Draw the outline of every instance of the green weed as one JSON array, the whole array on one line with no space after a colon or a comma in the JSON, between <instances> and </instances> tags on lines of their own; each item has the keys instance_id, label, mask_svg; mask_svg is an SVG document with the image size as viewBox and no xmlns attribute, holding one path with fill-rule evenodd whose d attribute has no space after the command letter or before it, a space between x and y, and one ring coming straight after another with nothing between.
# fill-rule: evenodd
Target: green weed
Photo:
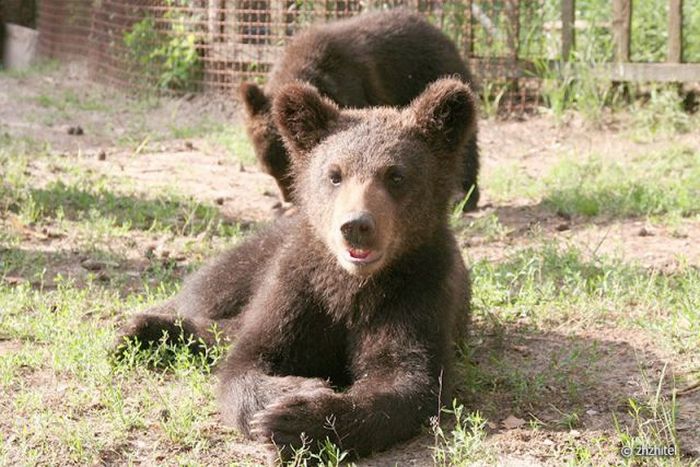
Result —
<instances>
[{"instance_id":1,"label":"green weed","mask_svg":"<svg viewBox=\"0 0 700 467\"><path fill-rule=\"evenodd\" d=\"M676 422L679 408L675 395L675 389L671 387L671 394L667 395L668 390L664 390L667 377L666 372L668 367L664 367L655 388L645 377L645 386L646 398L629 398L628 403L628 414L632 421L631 426L621 423L617 416L613 418L626 465L635 465L641 458L649 461L651 465L685 465L681 459L682 447L679 442L676 427ZM636 453L639 448L673 448L673 452L668 456L637 457Z\"/></svg>"},{"instance_id":2,"label":"green weed","mask_svg":"<svg viewBox=\"0 0 700 467\"><path fill-rule=\"evenodd\" d=\"M634 102L632 114L634 118L635 133L640 139L647 140L652 138L659 133L686 133L692 129L692 117L683 110L682 98L678 95L678 91L671 88L661 88L653 87L651 91L649 98L646 102Z\"/></svg>"},{"instance_id":3,"label":"green weed","mask_svg":"<svg viewBox=\"0 0 700 467\"><path fill-rule=\"evenodd\" d=\"M469 465L473 463L481 463L488 464L497 461L494 453L490 451L485 442L486 436L485 430L487 421L477 412L469 413L454 400L451 409L443 409L442 412L454 419L454 424L450 432L445 432L440 423L439 416L432 421L432 429L434 437L433 458L435 465L444 466L450 466Z\"/></svg>"}]
</instances>

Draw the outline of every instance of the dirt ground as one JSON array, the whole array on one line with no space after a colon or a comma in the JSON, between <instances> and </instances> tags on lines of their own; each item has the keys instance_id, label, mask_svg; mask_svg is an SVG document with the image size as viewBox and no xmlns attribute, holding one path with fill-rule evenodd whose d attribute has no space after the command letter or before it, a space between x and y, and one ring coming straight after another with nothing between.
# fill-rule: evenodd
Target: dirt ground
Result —
<instances>
[{"instance_id":1,"label":"dirt ground","mask_svg":"<svg viewBox=\"0 0 700 467\"><path fill-rule=\"evenodd\" d=\"M219 97L199 96L161 101L157 108L144 110L138 122L127 104L99 112L63 110L50 119L44 118L62 104L47 106L40 96L54 96L68 91L87 100L113 99L115 91L92 86L80 67L67 67L58 72L30 74L23 77L0 77L0 133L43 141L55 157L67 157L92 173L131 179L134 188L146 193L156 187L172 189L218 209L227 220L252 224L273 219L278 201L274 182L250 163L242 163L200 133L178 139L166 134L119 143L118 138L129 136L139 124L152 130L151 136L174 124L183 126L203 117L233 126L240 121L235 102ZM630 397L643 391L640 361L652 379L671 372L686 373L697 359L680 356L658 345L650 332L630 329L614 329L594 323L578 322L544 330L510 327L492 335L488 326L476 330L485 349L497 349L514 365L526 365L532 375L551 364L552 356L577 345L585 352L595 348L598 358L589 370L596 373L593 384L584 387L584 411L575 430L557 425L562 407L567 407L566 394L545 387L544 400L532 405L531 417L540 421L543 428L533 429L529 424L508 423L510 400L485 400L472 393L469 402L489 419L487 442L498 454L499 465L558 465L563 452L577 444L588 443L602 452L595 461L616 464L622 461L598 440L611 430L611 414L624 414L622 407ZM479 211L465 215L465 222L494 215L506 231L495 238L484 236L465 239L466 255L471 262L487 259L494 262L503 260L510 251L551 239L578 244L583 252L610 254L662 274L672 273L681 265L700 268L700 222L694 218L684 220L681 229L646 219L565 216L526 196L500 201L486 186ZM483 120L479 123L484 179L504 164L517 166L534 178L541 176L561 153L632 153L663 148L672 140L700 151L700 136L693 133L658 137L652 141L636 142L613 125L597 130L578 118L561 125L548 116L531 116L524 120ZM677 396L683 403L676 427L688 460L700 455L700 392L691 388ZM364 461L359 465L431 465L433 436L427 435ZM48 255L71 248L72 236L27 229L22 247ZM161 243L161 237L144 235L129 255L126 268L136 277L144 267L143 245ZM52 267L76 279L85 275L84 259L78 255L62 257ZM48 183L63 176L46 158L30 164L31 177ZM222 453L242 453L259 459L259 449L244 442L227 443ZM20 342L0 340L0 356L17 350ZM476 363L488 364L488 351L475 355ZM81 126L83 135L69 134L69 127ZM25 280L7 276L5 282ZM212 436L222 440L221 431Z\"/></svg>"},{"instance_id":2,"label":"dirt ground","mask_svg":"<svg viewBox=\"0 0 700 467\"><path fill-rule=\"evenodd\" d=\"M128 148L114 147L114 142L134 126L132 108L128 106L111 110L105 123L105 112L81 112L79 117L66 116L47 123L38 118L26 118L46 111L35 100L47 91L66 90L95 99L112 98L115 91L93 86L87 81L85 71L79 64L61 68L61 74L31 76L0 91L0 131L40 139L58 154L78 154L87 168L99 173L118 174L131 179L145 191L155 187L168 188L176 181L178 190L202 200L217 202L223 214L231 220L256 221L270 219L278 200L275 184L253 164L245 165L205 140L195 137L181 140L165 139L167 134L157 134L165 128L203 118L234 125L240 123L240 115L235 101L221 96L187 96L181 99L162 100L157 110L148 109L144 124L154 137ZM512 232L504 241L470 245L470 258L498 258L503 246L524 243L533 224L538 224L546 235L560 236L597 248L601 252L621 254L623 258L638 260L644 265L660 268L672 267L678 260L677 253L682 251L690 264L700 264L700 245L696 240L700 231L700 222L684 223L682 235L664 226L650 227L645 219L566 219L567 229L562 229L562 219L533 200L516 198L504 203L491 200L487 189L481 201L481 209L467 218L494 215ZM507 165L523 169L526 174L534 178L541 177L561 153L633 154L646 151L663 150L670 141L700 150L700 137L694 133L657 137L650 141L636 141L623 133L615 123L599 130L579 118L573 117L564 125L547 116L528 116L525 123L519 119L481 121L479 127L482 158L482 178L497 168ZM68 134L72 126L83 126L85 133L79 136ZM97 154L106 152L105 160L99 160Z\"/></svg>"}]
</instances>

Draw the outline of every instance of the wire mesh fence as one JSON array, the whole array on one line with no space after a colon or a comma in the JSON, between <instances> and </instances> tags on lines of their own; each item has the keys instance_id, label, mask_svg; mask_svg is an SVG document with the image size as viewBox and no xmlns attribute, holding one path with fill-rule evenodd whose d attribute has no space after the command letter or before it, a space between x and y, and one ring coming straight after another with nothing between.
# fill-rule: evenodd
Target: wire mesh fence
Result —
<instances>
[{"instance_id":1,"label":"wire mesh fence","mask_svg":"<svg viewBox=\"0 0 700 467\"><path fill-rule=\"evenodd\" d=\"M243 79L258 79L264 77L288 40L298 31L314 23L352 16L370 9L401 7L424 14L454 40L466 59L486 59L478 71L478 76L516 77L515 66L523 47L520 24L524 19L529 25L538 15L536 8L523 8L517 0L467 1L414 0L377 3L364 0L147 0L43 0L39 6L40 53L46 56L62 59L86 58L94 76L116 85L140 88L145 87L174 91L188 91L211 89L228 91Z\"/></svg>"},{"instance_id":2,"label":"wire mesh fence","mask_svg":"<svg viewBox=\"0 0 700 467\"><path fill-rule=\"evenodd\" d=\"M169 92L188 92L206 90L229 92L243 79L262 80L293 35L313 23L324 22L359 14L364 11L400 7L423 14L453 40L482 83L484 92L496 91L510 109L515 101L522 107L536 98L541 79L536 79L538 62L561 59L568 33L572 39L574 28L578 33L576 43L577 58L586 61L610 62L615 58L615 35L610 2L595 0L578 0L576 5L578 13L565 32L566 23L562 21L565 5L575 8L572 0L139 0L42 0L39 5L40 54L61 59L86 58L92 75L100 80L117 86L138 89L157 89ZM694 46L695 40L682 39L687 43Z\"/></svg>"}]
</instances>

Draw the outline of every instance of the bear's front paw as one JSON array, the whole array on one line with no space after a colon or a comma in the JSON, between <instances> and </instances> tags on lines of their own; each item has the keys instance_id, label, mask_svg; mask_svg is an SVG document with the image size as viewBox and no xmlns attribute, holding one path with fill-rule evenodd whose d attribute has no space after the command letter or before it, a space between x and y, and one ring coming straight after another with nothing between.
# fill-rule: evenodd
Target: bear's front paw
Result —
<instances>
[{"instance_id":1,"label":"bear's front paw","mask_svg":"<svg viewBox=\"0 0 700 467\"><path fill-rule=\"evenodd\" d=\"M142 349L160 340L171 325L171 317L146 313L133 316L124 326L120 328L112 347L112 353L119 355L130 345L135 344Z\"/></svg>"},{"instance_id":2,"label":"bear's front paw","mask_svg":"<svg viewBox=\"0 0 700 467\"><path fill-rule=\"evenodd\" d=\"M322 441L329 436L333 442L338 442L334 425L338 410L341 405L340 401L342 397L329 388L319 388L306 392L297 392L291 395L279 398L254 415L250 421L251 437L259 441L271 442L279 448L289 447L294 448L300 448L306 443L314 441Z\"/></svg>"},{"instance_id":3,"label":"bear's front paw","mask_svg":"<svg viewBox=\"0 0 700 467\"><path fill-rule=\"evenodd\" d=\"M112 356L117 360L121 359L129 349L145 350L165 342L170 345L187 346L193 354L206 353L206 348L212 344L213 340L209 331L200 329L195 321L179 317L173 314L147 312L133 316L119 331L111 350Z\"/></svg>"}]
</instances>

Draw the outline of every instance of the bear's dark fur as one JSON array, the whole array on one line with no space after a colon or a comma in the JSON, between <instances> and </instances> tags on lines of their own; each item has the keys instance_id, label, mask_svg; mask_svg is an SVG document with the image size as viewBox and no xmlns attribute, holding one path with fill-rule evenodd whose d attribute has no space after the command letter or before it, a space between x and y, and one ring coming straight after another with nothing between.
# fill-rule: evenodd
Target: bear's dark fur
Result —
<instances>
[{"instance_id":1,"label":"bear's dark fur","mask_svg":"<svg viewBox=\"0 0 700 467\"><path fill-rule=\"evenodd\" d=\"M270 78L263 90L253 83L243 83L240 90L242 101L246 110L246 126L261 167L275 178L285 201L293 201L293 180L289 168L289 158L273 120L271 110L272 100L282 86L295 81L308 82L341 107L361 108L375 106L404 106L421 93L429 83L446 76L458 77L466 83L472 83L471 74L453 43L439 30L426 21L422 16L398 9L387 12L375 12L312 28L297 35L287 46L282 57L273 67ZM476 133L465 142L463 176L460 181L462 192L467 193L474 187L465 209L476 208L479 196L477 181L479 162Z\"/></svg>"},{"instance_id":2,"label":"bear's dark fur","mask_svg":"<svg viewBox=\"0 0 700 467\"><path fill-rule=\"evenodd\" d=\"M177 296L156 309L134 317L123 330L120 339L136 337L143 345L156 341L166 329L171 337L183 332L213 343L210 328L215 322L235 344L219 369L221 410L224 420L254 439L273 442L285 457L306 441L330 440L358 457L410 438L450 395L450 376L458 330L463 330L469 313L469 276L448 225L451 186L456 180L464 141L473 136L475 117L474 99L469 87L458 80L444 79L431 84L409 107L342 110L306 83L289 84L279 92L271 110L291 156L298 197L298 213L281 219L194 273Z\"/></svg>"}]
</instances>

